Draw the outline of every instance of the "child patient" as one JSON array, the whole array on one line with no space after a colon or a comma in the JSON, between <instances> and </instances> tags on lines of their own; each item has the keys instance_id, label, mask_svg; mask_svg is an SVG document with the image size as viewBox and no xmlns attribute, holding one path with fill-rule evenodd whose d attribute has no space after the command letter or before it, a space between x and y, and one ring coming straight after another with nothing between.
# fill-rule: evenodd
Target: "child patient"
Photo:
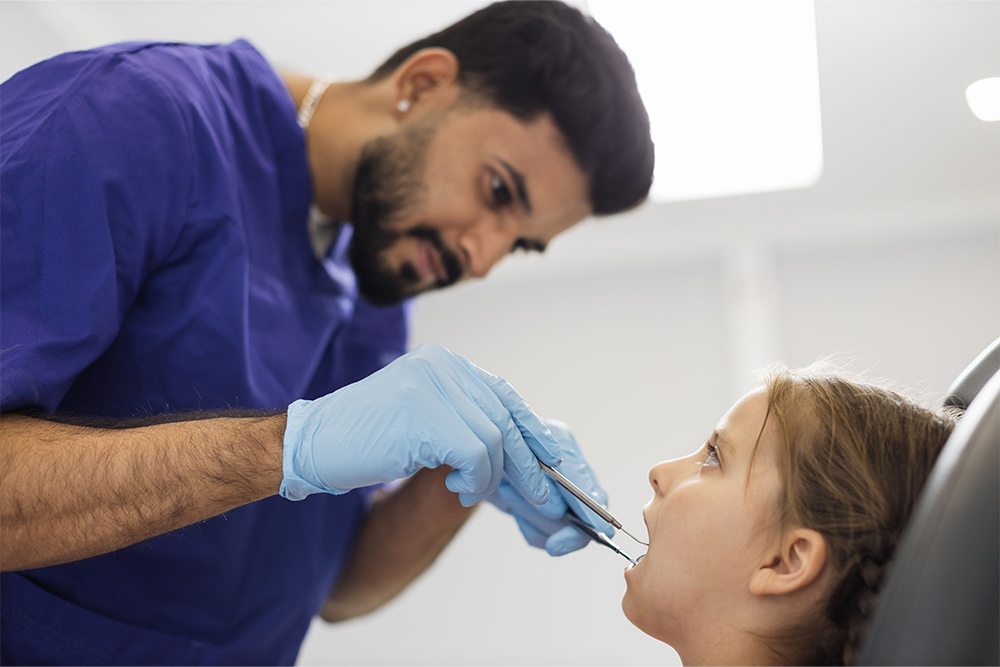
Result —
<instances>
[{"instance_id":1,"label":"child patient","mask_svg":"<svg viewBox=\"0 0 1000 667\"><path fill-rule=\"evenodd\" d=\"M898 541L933 464L954 425L957 414L923 407L893 392L817 370L792 371L773 369L763 388L746 395L725 414L703 447L688 457L660 463L648 473L654 495L643 512L650 544L646 557L626 573L627 588L621 605L627 618L641 630L675 648L684 664L850 664L856 656L862 631Z\"/></svg>"}]
</instances>

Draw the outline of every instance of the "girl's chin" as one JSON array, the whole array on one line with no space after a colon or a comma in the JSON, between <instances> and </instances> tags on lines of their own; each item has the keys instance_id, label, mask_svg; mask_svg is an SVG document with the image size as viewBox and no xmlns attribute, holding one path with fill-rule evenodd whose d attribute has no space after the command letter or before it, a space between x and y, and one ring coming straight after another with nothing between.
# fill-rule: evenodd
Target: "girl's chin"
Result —
<instances>
[{"instance_id":1,"label":"girl's chin","mask_svg":"<svg viewBox=\"0 0 1000 667\"><path fill-rule=\"evenodd\" d=\"M665 642L657 622L657 614L650 609L644 607L641 597L632 594L630 590L626 590L621 602L622 611L627 620L639 630L653 638Z\"/></svg>"}]
</instances>

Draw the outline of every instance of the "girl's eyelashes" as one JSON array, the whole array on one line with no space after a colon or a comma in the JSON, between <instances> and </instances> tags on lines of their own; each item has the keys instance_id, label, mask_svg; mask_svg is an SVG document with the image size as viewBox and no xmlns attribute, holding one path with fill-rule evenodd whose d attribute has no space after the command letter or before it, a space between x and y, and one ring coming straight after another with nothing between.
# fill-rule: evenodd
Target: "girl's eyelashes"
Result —
<instances>
[{"instance_id":1,"label":"girl's eyelashes","mask_svg":"<svg viewBox=\"0 0 1000 667\"><path fill-rule=\"evenodd\" d=\"M719 467L721 464L718 453L718 449L710 443L706 443L706 447L707 453L705 462L701 465L704 467Z\"/></svg>"}]
</instances>

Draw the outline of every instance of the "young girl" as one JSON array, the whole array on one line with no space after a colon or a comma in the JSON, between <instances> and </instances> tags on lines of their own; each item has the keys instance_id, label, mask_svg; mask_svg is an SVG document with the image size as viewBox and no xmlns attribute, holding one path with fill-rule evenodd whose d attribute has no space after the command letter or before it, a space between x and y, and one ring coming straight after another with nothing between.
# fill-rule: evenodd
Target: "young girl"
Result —
<instances>
[{"instance_id":1,"label":"young girl","mask_svg":"<svg viewBox=\"0 0 1000 667\"><path fill-rule=\"evenodd\" d=\"M674 647L684 664L850 664L856 656L863 628L896 545L937 456L953 428L957 414L922 407L892 391L816 370L792 371L772 370L763 388L750 393L731 407L703 447L688 457L657 464L648 475L655 494L643 512L651 544L645 557L626 573L627 589L621 606L636 627Z\"/></svg>"}]
</instances>

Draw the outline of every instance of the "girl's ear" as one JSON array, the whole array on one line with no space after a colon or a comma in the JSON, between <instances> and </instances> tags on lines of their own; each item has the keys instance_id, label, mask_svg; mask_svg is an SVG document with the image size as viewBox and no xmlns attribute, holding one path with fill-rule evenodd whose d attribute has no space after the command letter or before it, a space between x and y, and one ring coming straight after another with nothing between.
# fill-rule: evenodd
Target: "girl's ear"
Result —
<instances>
[{"instance_id":1,"label":"girl's ear","mask_svg":"<svg viewBox=\"0 0 1000 667\"><path fill-rule=\"evenodd\" d=\"M802 528L789 531L784 535L778 548L765 554L767 562L762 562L750 579L750 592L754 595L783 595L803 590L818 579L824 570L828 556L827 544L821 534L813 530Z\"/></svg>"}]
</instances>

